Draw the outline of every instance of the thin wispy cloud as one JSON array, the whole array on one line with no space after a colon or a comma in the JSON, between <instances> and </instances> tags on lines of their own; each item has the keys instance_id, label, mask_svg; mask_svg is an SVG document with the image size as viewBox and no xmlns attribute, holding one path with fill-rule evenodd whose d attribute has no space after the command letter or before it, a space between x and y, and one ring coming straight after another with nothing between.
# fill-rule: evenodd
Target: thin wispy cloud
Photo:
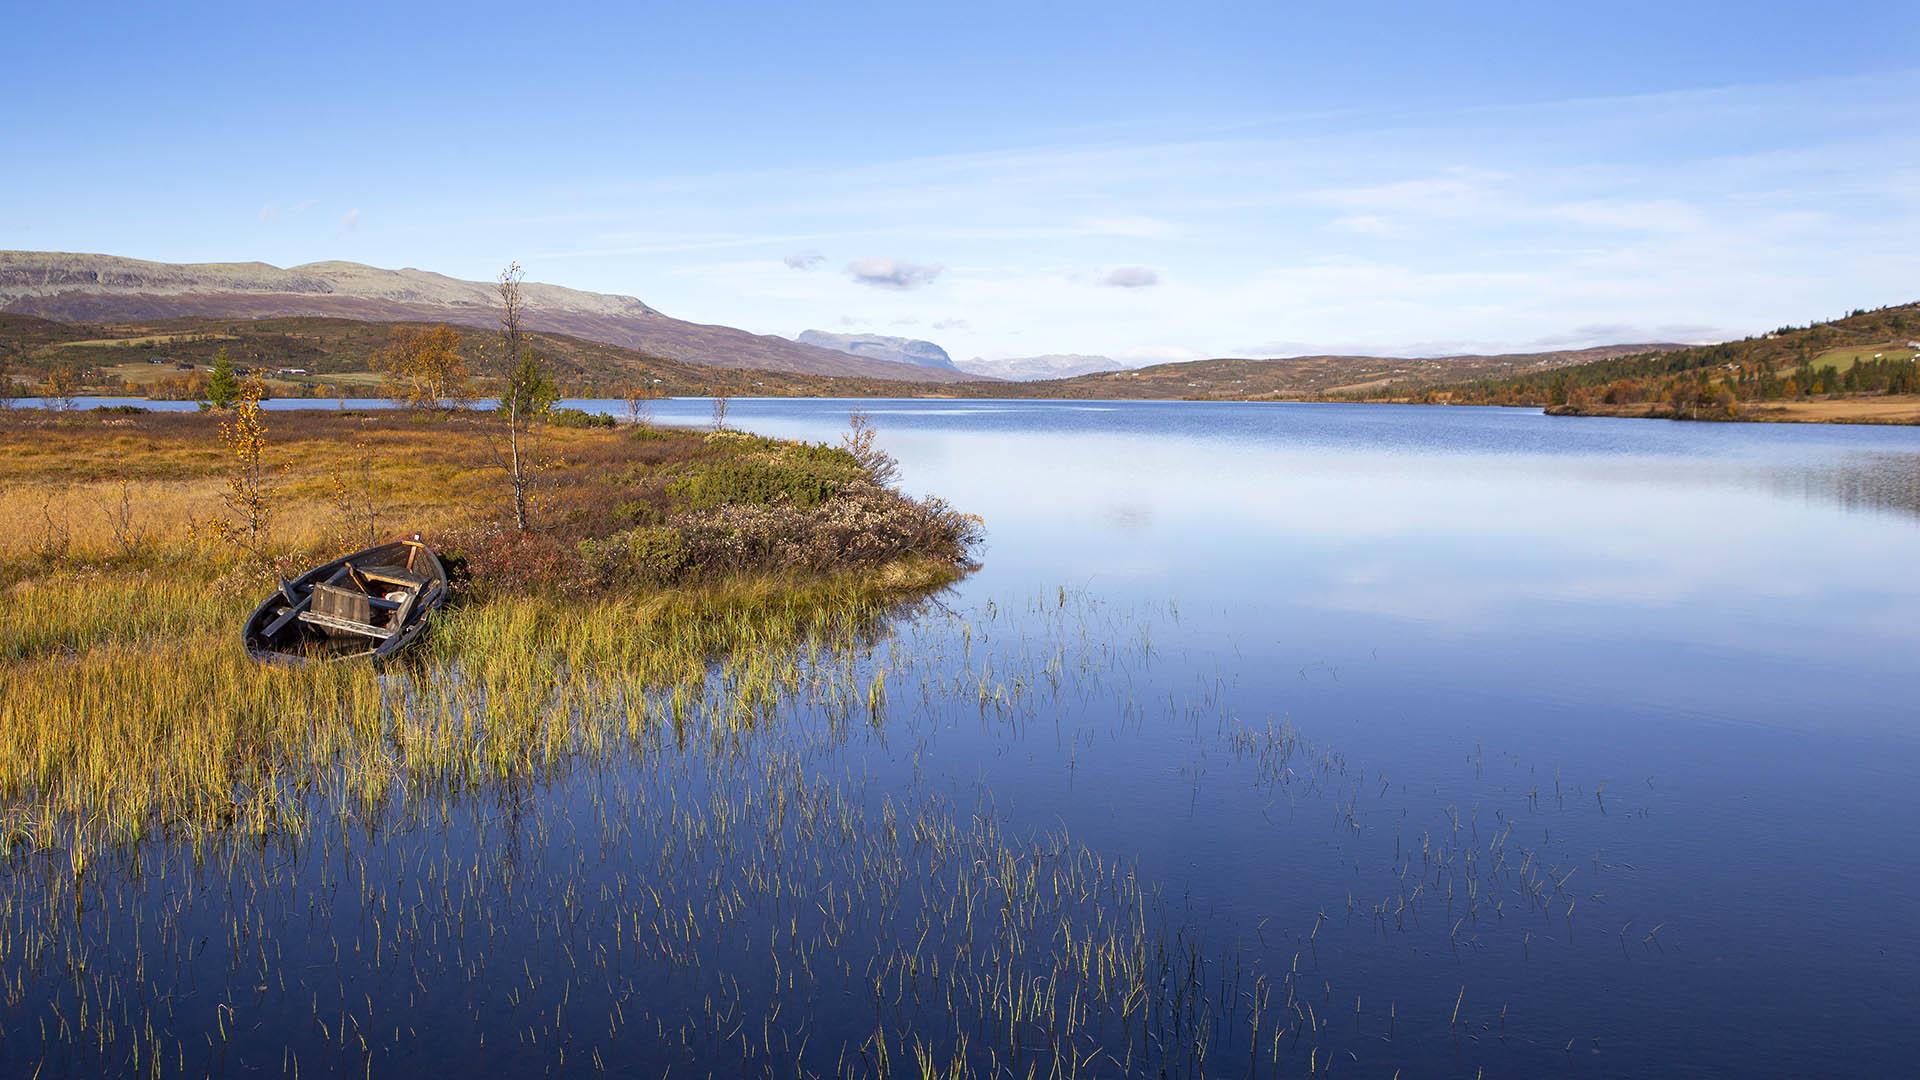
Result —
<instances>
[{"instance_id":1,"label":"thin wispy cloud","mask_svg":"<svg viewBox=\"0 0 1920 1080\"><path fill-rule=\"evenodd\" d=\"M857 283L878 288L901 290L917 289L932 283L943 271L943 266L917 263L882 257L871 257L853 260L845 268L849 277Z\"/></svg>"},{"instance_id":2,"label":"thin wispy cloud","mask_svg":"<svg viewBox=\"0 0 1920 1080\"><path fill-rule=\"evenodd\" d=\"M339 219L339 227L342 232L352 232L357 230L361 221L361 209L353 208L342 214Z\"/></svg>"},{"instance_id":3,"label":"thin wispy cloud","mask_svg":"<svg viewBox=\"0 0 1920 1080\"><path fill-rule=\"evenodd\" d=\"M1328 223L1332 228L1360 236L1388 237L1397 235L1401 230L1394 222L1384 216L1372 214L1356 214L1337 218Z\"/></svg>"},{"instance_id":4,"label":"thin wispy cloud","mask_svg":"<svg viewBox=\"0 0 1920 1080\"><path fill-rule=\"evenodd\" d=\"M1139 266L1123 266L1112 269L1102 276L1100 282L1103 286L1132 289L1150 287L1160 284L1159 274L1151 268Z\"/></svg>"},{"instance_id":5,"label":"thin wispy cloud","mask_svg":"<svg viewBox=\"0 0 1920 1080\"><path fill-rule=\"evenodd\" d=\"M1513 351L1604 343L1607 334L1692 339L1667 327L1734 335L1907 299L1920 274L1920 187L1920 137L1895 122L1905 92L1896 81L1831 80L1501 107L1354 112L1331 122L1216 125L1198 139L1167 128L1108 126L1094 143L1026 139L1019 148L890 158L796 157L749 170L628 173L638 179L577 177L527 203L547 211L536 222L520 206L450 202L409 223L409 249L443 235L457 248L478 231L490 237L486 254L422 265L480 277L505 245L561 284L637 296L676 316L786 335L854 310L867 328L917 318L958 355L1100 354L1133 359L1256 353L1255 344L1299 352Z\"/></svg>"}]
</instances>

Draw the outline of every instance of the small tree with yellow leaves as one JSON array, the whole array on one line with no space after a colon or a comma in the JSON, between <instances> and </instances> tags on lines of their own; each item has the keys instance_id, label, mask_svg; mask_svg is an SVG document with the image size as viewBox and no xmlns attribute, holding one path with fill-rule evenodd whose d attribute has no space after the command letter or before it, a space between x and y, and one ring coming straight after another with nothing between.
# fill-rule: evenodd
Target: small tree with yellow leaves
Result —
<instances>
[{"instance_id":1,"label":"small tree with yellow leaves","mask_svg":"<svg viewBox=\"0 0 1920 1080\"><path fill-rule=\"evenodd\" d=\"M448 325L430 327L397 327L391 332L389 343L373 355L374 366L383 373L385 386L389 395L411 407L425 409L462 406L471 396L469 371L460 350L459 334Z\"/></svg>"},{"instance_id":2,"label":"small tree with yellow leaves","mask_svg":"<svg viewBox=\"0 0 1920 1080\"><path fill-rule=\"evenodd\" d=\"M265 461L268 440L261 402L267 390L256 375L241 383L233 400L231 416L220 423L219 436L229 455L230 470L223 502L230 516L209 524L212 531L242 547L257 558L265 560L276 495L271 473Z\"/></svg>"}]
</instances>

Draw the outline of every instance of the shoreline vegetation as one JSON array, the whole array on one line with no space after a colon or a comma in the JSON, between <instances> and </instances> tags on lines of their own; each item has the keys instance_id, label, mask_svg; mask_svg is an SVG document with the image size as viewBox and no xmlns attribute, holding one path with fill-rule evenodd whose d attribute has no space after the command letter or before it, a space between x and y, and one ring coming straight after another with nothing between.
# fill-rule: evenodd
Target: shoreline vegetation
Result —
<instances>
[{"instance_id":1,"label":"shoreline vegetation","mask_svg":"<svg viewBox=\"0 0 1920 1080\"><path fill-rule=\"evenodd\" d=\"M160 835L198 845L216 834L300 836L311 792L335 784L367 794L424 782L464 787L553 765L582 740L610 737L570 723L616 700L631 726L685 723L716 665L743 673L747 706L795 674L795 654L840 647L967 572L979 520L886 486L890 466L861 417L842 447L771 440L728 430L676 431L552 412L525 431L529 528L514 528L499 418L473 410L261 411L243 394L230 410L146 414L17 410L0 413L0 505L12 527L0 536L0 852L66 851L77 879L97 853ZM399 531L421 533L448 561L456 593L422 643L388 676L351 662L287 672L250 663L240 647L239 625L277 577Z\"/></svg>"},{"instance_id":2,"label":"shoreline vegetation","mask_svg":"<svg viewBox=\"0 0 1920 1080\"><path fill-rule=\"evenodd\" d=\"M1627 404L1590 403L1549 405L1543 410L1549 416L1680 420L1767 423L1816 423L1905 426L1920 425L1920 395L1848 396L1775 401L1743 406L1730 415L1714 415L1710 412L1695 413L1666 402Z\"/></svg>"}]
</instances>

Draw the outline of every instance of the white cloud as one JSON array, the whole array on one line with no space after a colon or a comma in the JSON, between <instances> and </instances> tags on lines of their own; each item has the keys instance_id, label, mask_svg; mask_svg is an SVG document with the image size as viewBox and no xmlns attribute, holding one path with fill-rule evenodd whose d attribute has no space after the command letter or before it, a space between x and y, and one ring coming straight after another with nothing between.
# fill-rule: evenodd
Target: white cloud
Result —
<instances>
[{"instance_id":1,"label":"white cloud","mask_svg":"<svg viewBox=\"0 0 1920 1080\"><path fill-rule=\"evenodd\" d=\"M1396 235L1402 230L1389 219L1383 216L1372 214L1356 214L1337 218L1329 223L1332 228L1358 235L1384 237Z\"/></svg>"},{"instance_id":2,"label":"white cloud","mask_svg":"<svg viewBox=\"0 0 1920 1080\"><path fill-rule=\"evenodd\" d=\"M587 237L552 223L525 228L583 249L563 283L638 296L678 316L775 333L857 309L866 328L915 317L928 326L968 313L940 335L956 356L1097 353L1134 360L1309 352L1501 352L1618 341L1732 336L1912 298L1920 267L1920 140L1903 123L1904 89L1863 79L1503 108L1356 114L1333 126L1272 121L1208 138L1156 139L1151 131L1095 143L570 186L554 214L606 209L621 233L597 220ZM785 255L818 251L940 252L942 268L876 257L845 265L845 275L790 270ZM1093 288L1117 268L1152 273L1154 287ZM623 248L600 242L616 236L646 240Z\"/></svg>"},{"instance_id":3,"label":"white cloud","mask_svg":"<svg viewBox=\"0 0 1920 1080\"><path fill-rule=\"evenodd\" d=\"M791 269L805 271L810 271L817 268L825 262L825 257L820 252L811 250L789 254L783 258L784 265Z\"/></svg>"},{"instance_id":4,"label":"white cloud","mask_svg":"<svg viewBox=\"0 0 1920 1080\"><path fill-rule=\"evenodd\" d=\"M1131 289L1155 286L1160 282L1158 272L1150 268L1138 266L1122 266L1109 271L1101 279L1099 283L1106 286Z\"/></svg>"},{"instance_id":5,"label":"white cloud","mask_svg":"<svg viewBox=\"0 0 1920 1080\"><path fill-rule=\"evenodd\" d=\"M846 273L857 283L880 288L903 290L915 289L929 284L939 277L944 268L939 265L920 264L888 258L870 257L854 260L846 265Z\"/></svg>"},{"instance_id":6,"label":"white cloud","mask_svg":"<svg viewBox=\"0 0 1920 1080\"><path fill-rule=\"evenodd\" d=\"M361 219L361 210L356 207L345 212L339 219L339 226L342 232L351 232L357 230Z\"/></svg>"}]
</instances>

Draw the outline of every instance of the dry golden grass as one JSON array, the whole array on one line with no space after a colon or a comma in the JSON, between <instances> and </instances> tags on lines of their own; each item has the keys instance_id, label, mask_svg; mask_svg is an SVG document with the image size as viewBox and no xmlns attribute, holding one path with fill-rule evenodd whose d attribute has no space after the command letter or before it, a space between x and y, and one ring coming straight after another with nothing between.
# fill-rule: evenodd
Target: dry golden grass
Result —
<instances>
[{"instance_id":1,"label":"dry golden grass","mask_svg":"<svg viewBox=\"0 0 1920 1080\"><path fill-rule=\"evenodd\" d=\"M22 413L0 419L0 518L18 524L0 535L0 559L57 553L85 559L126 555L121 523L149 544L171 545L186 540L191 527L219 513L228 459L218 440L215 417L192 414L50 417L41 413ZM484 518L499 485L484 433L475 422L422 421L405 415L357 417L315 412L269 414L267 462L277 487L275 544L296 553L316 550L338 537L343 525L331 503L333 480L351 469L361 444L372 457L376 502L387 506L387 530L433 531ZM564 450L572 437L599 433L555 431L556 448Z\"/></svg>"},{"instance_id":2,"label":"dry golden grass","mask_svg":"<svg viewBox=\"0 0 1920 1080\"><path fill-rule=\"evenodd\" d=\"M40 415L0 418L0 514L15 524L0 539L0 846L65 847L78 873L101 843L132 843L157 831L194 840L213 833L298 834L316 802L373 802L410 783L468 786L554 767L576 754L594 753L657 723L683 723L722 660L735 702L706 714L711 724L751 723L756 703L799 678L798 653L852 640L902 598L952 581L955 566L921 559L843 575L734 578L702 587L595 596L489 591L444 610L423 649L384 675L352 662L290 671L251 664L238 641L242 619L269 587L260 565L194 526L221 512L224 460L211 418L190 415L50 418ZM296 561L339 549L342 522L330 499L331 482L366 446L385 522L427 532L475 527L498 514L503 486L475 421L273 414L269 456L279 489L272 541L275 552ZM554 462L551 515L565 511L568 480L604 476L619 464L706 452L698 436L639 439L615 430L552 430L542 445Z\"/></svg>"}]
</instances>

